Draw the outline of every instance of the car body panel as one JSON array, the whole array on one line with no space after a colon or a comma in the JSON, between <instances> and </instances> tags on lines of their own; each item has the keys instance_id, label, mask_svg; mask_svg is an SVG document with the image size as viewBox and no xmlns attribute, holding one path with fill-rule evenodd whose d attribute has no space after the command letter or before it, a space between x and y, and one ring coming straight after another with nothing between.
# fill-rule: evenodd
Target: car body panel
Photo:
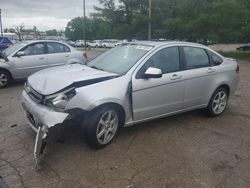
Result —
<instances>
[{"instance_id":1,"label":"car body panel","mask_svg":"<svg viewBox=\"0 0 250 188\"><path fill-rule=\"evenodd\" d=\"M76 96L71 99L68 104L66 108L68 109L77 108L85 109L87 111L91 111L97 107L101 105L109 103L113 103L118 104L123 107L123 108L126 113L126 122L131 120L132 117L130 109L131 105L131 102L129 98L129 94L128 92L129 88L130 76L115 77L112 79L101 82L95 84L82 87L76 89ZM89 95L90 91L93 94ZM112 83L112 87L110 87L111 85Z\"/></svg>"},{"instance_id":2,"label":"car body panel","mask_svg":"<svg viewBox=\"0 0 250 188\"><path fill-rule=\"evenodd\" d=\"M209 68L205 66L205 68L196 69L192 70L187 70L182 72L183 79L183 83L185 87L184 94L184 108L189 108L198 104L206 104L208 103L207 96L210 95L209 91L211 91L211 86L213 86L213 77L214 77L213 73L209 74L208 72Z\"/></svg>"},{"instance_id":3,"label":"car body panel","mask_svg":"<svg viewBox=\"0 0 250 188\"><path fill-rule=\"evenodd\" d=\"M58 67L53 67L49 69L40 71L35 74L34 74L28 78L28 81L32 87L40 93L44 95L50 95L59 91L69 86L74 83L76 83L82 81L86 81L101 78L113 76L118 76L115 74L106 72L93 69L84 65L78 64L69 64L71 65L67 65ZM54 76L57 75L56 77Z\"/></svg>"},{"instance_id":4,"label":"car body panel","mask_svg":"<svg viewBox=\"0 0 250 188\"><path fill-rule=\"evenodd\" d=\"M32 74L43 69L48 68L48 58L45 54L41 54L41 55L28 56L12 57L10 61L12 62L13 71L12 72L13 77L16 79L26 78Z\"/></svg>"}]
</instances>

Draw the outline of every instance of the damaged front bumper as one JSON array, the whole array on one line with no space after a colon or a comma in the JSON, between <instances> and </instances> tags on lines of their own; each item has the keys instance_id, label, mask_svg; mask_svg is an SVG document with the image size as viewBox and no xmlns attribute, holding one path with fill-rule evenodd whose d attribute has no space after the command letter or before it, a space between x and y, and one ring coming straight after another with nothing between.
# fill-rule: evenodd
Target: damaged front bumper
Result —
<instances>
[{"instance_id":1,"label":"damaged front bumper","mask_svg":"<svg viewBox=\"0 0 250 188\"><path fill-rule=\"evenodd\" d=\"M69 115L68 113L62 112L58 112L54 110L53 109L41 104L38 104L31 99L28 94L24 91L23 90L22 97L22 104L25 114L26 119L31 128L37 133L34 150L34 155L36 160L39 160L39 158L42 153L46 143L45 140L47 137L49 128L53 127L59 124L61 124L66 120Z\"/></svg>"}]
</instances>

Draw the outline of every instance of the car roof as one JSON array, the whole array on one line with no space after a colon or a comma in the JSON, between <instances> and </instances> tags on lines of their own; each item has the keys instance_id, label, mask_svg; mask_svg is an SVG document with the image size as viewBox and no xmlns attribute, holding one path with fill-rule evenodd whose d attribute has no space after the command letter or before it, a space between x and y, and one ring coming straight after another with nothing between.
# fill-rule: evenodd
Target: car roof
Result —
<instances>
[{"instance_id":1,"label":"car roof","mask_svg":"<svg viewBox=\"0 0 250 188\"><path fill-rule=\"evenodd\" d=\"M25 45L36 43L43 42L53 42L60 43L65 45L73 50L75 48L73 48L65 42L64 41L50 40L23 40L25 41L21 41L19 42Z\"/></svg>"},{"instance_id":2,"label":"car roof","mask_svg":"<svg viewBox=\"0 0 250 188\"><path fill-rule=\"evenodd\" d=\"M129 44L147 45L148 46L158 47L166 45L193 45L199 47L204 47L202 48L207 47L201 44L188 42L178 41L136 41L134 42L126 42Z\"/></svg>"},{"instance_id":3,"label":"car roof","mask_svg":"<svg viewBox=\"0 0 250 188\"><path fill-rule=\"evenodd\" d=\"M29 44L37 42L53 42L64 43L64 44L66 43L62 41L52 40L23 40L25 41L21 41L21 43Z\"/></svg>"}]
</instances>

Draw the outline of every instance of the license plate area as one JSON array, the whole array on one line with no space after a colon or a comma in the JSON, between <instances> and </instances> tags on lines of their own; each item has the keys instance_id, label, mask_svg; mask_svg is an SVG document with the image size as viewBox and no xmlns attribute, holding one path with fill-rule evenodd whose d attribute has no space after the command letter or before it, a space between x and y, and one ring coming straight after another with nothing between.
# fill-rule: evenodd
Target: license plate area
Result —
<instances>
[{"instance_id":1,"label":"license plate area","mask_svg":"<svg viewBox=\"0 0 250 188\"><path fill-rule=\"evenodd\" d=\"M34 117L30 112L26 111L26 116L28 120L34 127L38 128L38 125L37 127L36 122L34 118Z\"/></svg>"},{"instance_id":2,"label":"license plate area","mask_svg":"<svg viewBox=\"0 0 250 188\"><path fill-rule=\"evenodd\" d=\"M26 118L32 126L36 129L40 128L39 127L38 122L37 123L32 113L30 112L29 111L25 104L23 103L22 102L23 110L24 108Z\"/></svg>"}]
</instances>

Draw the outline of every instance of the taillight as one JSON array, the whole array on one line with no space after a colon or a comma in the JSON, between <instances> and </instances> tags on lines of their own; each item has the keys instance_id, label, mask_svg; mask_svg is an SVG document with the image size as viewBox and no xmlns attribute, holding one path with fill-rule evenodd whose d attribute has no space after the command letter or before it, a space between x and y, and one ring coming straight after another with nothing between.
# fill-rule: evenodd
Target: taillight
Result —
<instances>
[{"instance_id":1,"label":"taillight","mask_svg":"<svg viewBox=\"0 0 250 188\"><path fill-rule=\"evenodd\" d=\"M236 73L239 73L240 69L239 64L237 64L236 71Z\"/></svg>"}]
</instances>

